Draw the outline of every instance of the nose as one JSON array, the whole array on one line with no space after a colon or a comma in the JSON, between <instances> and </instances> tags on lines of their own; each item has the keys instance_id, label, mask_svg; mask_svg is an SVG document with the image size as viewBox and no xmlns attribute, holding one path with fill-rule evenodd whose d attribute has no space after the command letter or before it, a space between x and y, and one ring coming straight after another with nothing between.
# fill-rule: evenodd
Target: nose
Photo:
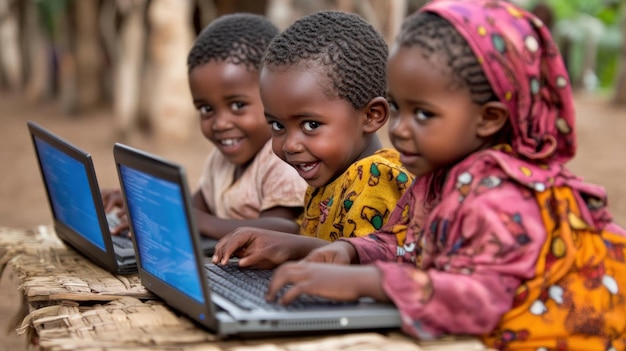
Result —
<instances>
[{"instance_id":1,"label":"nose","mask_svg":"<svg viewBox=\"0 0 626 351\"><path fill-rule=\"evenodd\" d=\"M304 148L302 142L302 137L301 133L295 132L286 132L282 138L282 145L281 149L286 153L291 154L297 153L303 151Z\"/></svg>"},{"instance_id":2,"label":"nose","mask_svg":"<svg viewBox=\"0 0 626 351\"><path fill-rule=\"evenodd\" d=\"M408 123L410 117L408 118L401 115L389 119L389 124L388 131L390 139L395 139L393 138L401 139L405 139L410 138L410 127Z\"/></svg>"},{"instance_id":3,"label":"nose","mask_svg":"<svg viewBox=\"0 0 626 351\"><path fill-rule=\"evenodd\" d=\"M221 131L230 129L232 126L231 116L230 113L224 112L220 113L218 113L214 116L214 120L211 128L212 128L213 131Z\"/></svg>"}]
</instances>

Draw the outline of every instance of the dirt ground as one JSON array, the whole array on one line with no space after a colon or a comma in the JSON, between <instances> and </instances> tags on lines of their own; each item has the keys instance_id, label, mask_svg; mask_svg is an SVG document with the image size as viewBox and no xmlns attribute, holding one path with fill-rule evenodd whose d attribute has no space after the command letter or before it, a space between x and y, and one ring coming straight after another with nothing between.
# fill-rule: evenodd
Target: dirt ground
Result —
<instances>
[{"instance_id":1,"label":"dirt ground","mask_svg":"<svg viewBox=\"0 0 626 351\"><path fill-rule=\"evenodd\" d=\"M47 204L41 180L26 127L26 120L33 120L68 140L92 154L101 187L119 187L114 167L112 152L113 143L117 141L113 132L110 108L103 108L87 115L71 117L64 115L57 104L51 102L36 104L26 101L20 96L0 92L0 188L0 226L6 227L25 228L51 223L50 211ZM605 97L579 93L576 97L579 150L577 157L568 165L574 172L591 182L603 185L609 194L609 205L618 223L626 225L626 120L626 108L619 109L611 106ZM202 137L197 130L187 142L161 141L142 136L135 136L124 142L182 164L187 170L190 189L195 189L204 159L211 147ZM4 332L8 327L8 317L15 313L18 300L17 286L11 286L6 275L0 284L0 351L23 349L24 341L11 330L7 336ZM387 143L386 132L382 131L383 140Z\"/></svg>"}]
</instances>

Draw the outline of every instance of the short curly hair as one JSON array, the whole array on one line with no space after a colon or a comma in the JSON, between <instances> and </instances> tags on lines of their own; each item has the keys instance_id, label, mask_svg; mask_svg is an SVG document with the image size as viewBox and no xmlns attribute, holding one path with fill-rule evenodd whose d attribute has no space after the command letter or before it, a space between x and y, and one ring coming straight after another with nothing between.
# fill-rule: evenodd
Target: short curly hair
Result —
<instances>
[{"instance_id":1,"label":"short curly hair","mask_svg":"<svg viewBox=\"0 0 626 351\"><path fill-rule=\"evenodd\" d=\"M404 22L396 39L396 44L405 47L412 47L416 46L421 48L424 58L440 64L437 65L448 72L452 78L450 83L455 86L465 86L469 88L472 99L475 103L481 104L491 101L498 101L497 96L494 92L484 72L482 67L468 43L454 27L448 21L433 13L427 12L416 12L408 17Z\"/></svg>"},{"instance_id":2,"label":"short curly hair","mask_svg":"<svg viewBox=\"0 0 626 351\"><path fill-rule=\"evenodd\" d=\"M388 46L382 36L368 23L361 17L355 14L338 11L321 11L300 18L271 41L262 64L270 69L294 66L303 62L319 64L326 70L335 90L329 93L350 102L355 109L361 109L372 99L378 96L385 96L386 86L386 77L385 68L388 55Z\"/></svg>"},{"instance_id":3,"label":"short curly hair","mask_svg":"<svg viewBox=\"0 0 626 351\"><path fill-rule=\"evenodd\" d=\"M247 13L236 13L222 16L213 21L203 29L196 39L187 57L188 72L192 71L195 67L211 61L221 62L226 61L237 65L242 64L251 70L260 70L262 60L266 49L270 42L279 32L278 28L264 16Z\"/></svg>"}]
</instances>

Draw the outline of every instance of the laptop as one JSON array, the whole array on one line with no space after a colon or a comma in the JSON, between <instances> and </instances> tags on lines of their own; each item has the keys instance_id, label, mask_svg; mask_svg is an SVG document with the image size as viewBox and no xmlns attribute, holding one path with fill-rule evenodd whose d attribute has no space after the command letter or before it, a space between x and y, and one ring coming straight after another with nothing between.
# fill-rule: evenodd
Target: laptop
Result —
<instances>
[{"instance_id":1,"label":"laptop","mask_svg":"<svg viewBox=\"0 0 626 351\"><path fill-rule=\"evenodd\" d=\"M191 209L191 198L186 181L185 171L181 166L140 150L118 143L114 147L114 156L137 255L139 276L144 286L171 306L206 328L223 337L238 335L263 335L302 332L326 332L344 330L367 330L397 328L401 325L399 311L391 304L376 303L369 299L342 303L306 296L299 303L286 306L266 302L264 296L272 271L266 270L240 269L236 265L220 266L214 265L201 255L200 238ZM249 290L245 289L243 280L250 275L255 285L262 285Z\"/></svg>"},{"instance_id":2,"label":"laptop","mask_svg":"<svg viewBox=\"0 0 626 351\"><path fill-rule=\"evenodd\" d=\"M34 122L30 120L27 125L31 137L53 219L55 231L60 238L95 263L115 274L131 274L137 272L137 267L133 242L127 235L111 235L111 231L116 225L117 217L115 213L105 213L91 155L73 145Z\"/></svg>"}]
</instances>

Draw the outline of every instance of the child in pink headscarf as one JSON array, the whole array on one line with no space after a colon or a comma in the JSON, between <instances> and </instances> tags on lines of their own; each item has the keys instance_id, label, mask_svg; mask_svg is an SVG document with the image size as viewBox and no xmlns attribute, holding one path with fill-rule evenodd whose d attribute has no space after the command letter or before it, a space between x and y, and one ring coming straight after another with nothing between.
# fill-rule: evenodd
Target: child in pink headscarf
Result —
<instances>
[{"instance_id":1,"label":"child in pink headscarf","mask_svg":"<svg viewBox=\"0 0 626 351\"><path fill-rule=\"evenodd\" d=\"M489 346L503 350L620 350L626 349L626 232L611 221L603 188L585 183L563 166L575 155L576 143L573 103L569 80L560 55L546 27L534 16L508 2L493 0L434 0L406 20L389 56L387 75L391 110L390 137L407 169L417 176L384 227L368 236L324 244L311 242L306 248L277 245L277 237L251 236L241 232L219 245L215 261L223 263L232 255L244 257L246 265L254 266L305 258L297 264L285 263L275 273L267 298L274 299L282 286L292 285L278 300L284 304L305 293L337 299L353 299L364 296L394 303L401 312L404 331L419 338L432 338L444 334L476 334Z\"/></svg>"}]
</instances>

